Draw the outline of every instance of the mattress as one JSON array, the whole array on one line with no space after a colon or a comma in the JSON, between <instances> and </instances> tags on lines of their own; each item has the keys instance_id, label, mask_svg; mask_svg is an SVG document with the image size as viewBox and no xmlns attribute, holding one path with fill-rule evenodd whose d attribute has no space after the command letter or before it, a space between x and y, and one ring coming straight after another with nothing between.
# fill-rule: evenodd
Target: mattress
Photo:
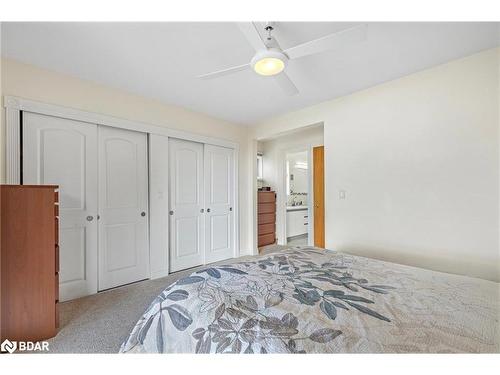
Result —
<instances>
[{"instance_id":1,"label":"mattress","mask_svg":"<svg viewBox=\"0 0 500 375\"><path fill-rule=\"evenodd\" d=\"M500 284L490 281L432 271L311 247L294 247L270 255L249 257L231 263L211 266L198 270L168 287L151 303L119 350L123 353L484 353L500 351L499 312L499 298Z\"/></svg>"}]
</instances>

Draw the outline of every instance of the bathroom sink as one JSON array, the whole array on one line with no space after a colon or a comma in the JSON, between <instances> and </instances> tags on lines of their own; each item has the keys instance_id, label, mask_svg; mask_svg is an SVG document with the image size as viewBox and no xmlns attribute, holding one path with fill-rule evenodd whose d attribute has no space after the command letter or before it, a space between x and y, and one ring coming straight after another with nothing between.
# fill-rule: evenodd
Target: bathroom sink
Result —
<instances>
[{"instance_id":1,"label":"bathroom sink","mask_svg":"<svg viewBox=\"0 0 500 375\"><path fill-rule=\"evenodd\" d=\"M298 206L287 206L287 211L306 210L308 209L308 205L300 205Z\"/></svg>"}]
</instances>

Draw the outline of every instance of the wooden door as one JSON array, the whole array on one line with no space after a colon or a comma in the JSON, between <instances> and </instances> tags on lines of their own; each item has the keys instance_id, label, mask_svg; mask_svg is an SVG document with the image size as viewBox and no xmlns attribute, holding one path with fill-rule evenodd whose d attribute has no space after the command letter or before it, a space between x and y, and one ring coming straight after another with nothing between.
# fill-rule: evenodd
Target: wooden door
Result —
<instances>
[{"instance_id":1,"label":"wooden door","mask_svg":"<svg viewBox=\"0 0 500 375\"><path fill-rule=\"evenodd\" d=\"M314 246L324 248L325 246L325 223L324 214L325 210L324 203L324 146L313 147L313 186L314 208Z\"/></svg>"},{"instance_id":2,"label":"wooden door","mask_svg":"<svg viewBox=\"0 0 500 375\"><path fill-rule=\"evenodd\" d=\"M172 272L197 266L204 263L205 232L204 207L203 152L203 144L194 142L175 139L169 139L169 160L170 166L169 171L170 179L170 268Z\"/></svg>"},{"instance_id":3,"label":"wooden door","mask_svg":"<svg viewBox=\"0 0 500 375\"><path fill-rule=\"evenodd\" d=\"M40 185L47 184L59 185L60 203L59 207L60 219L59 235L60 257L60 300L63 301L97 293L97 244L98 240L97 217L98 211L97 188L97 125L83 122L27 112L23 112L23 183Z\"/></svg>"},{"instance_id":4,"label":"wooden door","mask_svg":"<svg viewBox=\"0 0 500 375\"><path fill-rule=\"evenodd\" d=\"M204 145L204 154L205 206L206 209L205 218L205 262L208 263L219 261L233 257L234 251L234 155L233 150L228 148L210 145Z\"/></svg>"},{"instance_id":5,"label":"wooden door","mask_svg":"<svg viewBox=\"0 0 500 375\"><path fill-rule=\"evenodd\" d=\"M143 133L104 126L100 126L98 132L99 154L99 265L99 290L103 290L149 278L148 206L147 135Z\"/></svg>"}]
</instances>

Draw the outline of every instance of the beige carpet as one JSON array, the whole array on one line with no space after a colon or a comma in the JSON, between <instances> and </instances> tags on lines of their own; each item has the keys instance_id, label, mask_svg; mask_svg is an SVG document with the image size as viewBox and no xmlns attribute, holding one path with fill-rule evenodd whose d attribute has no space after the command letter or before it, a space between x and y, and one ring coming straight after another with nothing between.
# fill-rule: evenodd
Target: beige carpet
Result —
<instances>
[{"instance_id":1,"label":"beige carpet","mask_svg":"<svg viewBox=\"0 0 500 375\"><path fill-rule=\"evenodd\" d=\"M140 317L157 295L170 284L202 267L198 267L193 269L177 272L160 279L144 281L63 303L60 306L60 329L56 337L48 340L50 353L117 353L121 345L125 340ZM285 247L276 247L266 250L265 254L280 250ZM219 262L229 264L231 261Z\"/></svg>"}]
</instances>

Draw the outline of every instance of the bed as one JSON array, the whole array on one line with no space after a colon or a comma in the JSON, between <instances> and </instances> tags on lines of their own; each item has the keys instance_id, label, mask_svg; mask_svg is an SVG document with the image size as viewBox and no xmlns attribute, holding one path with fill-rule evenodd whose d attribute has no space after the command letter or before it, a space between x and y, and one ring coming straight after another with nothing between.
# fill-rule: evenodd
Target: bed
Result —
<instances>
[{"instance_id":1,"label":"bed","mask_svg":"<svg viewBox=\"0 0 500 375\"><path fill-rule=\"evenodd\" d=\"M490 281L432 271L310 247L295 247L268 255L244 258L231 264L211 266L198 270L167 287L151 304L120 348L121 353L411 353L456 353L499 352L499 288L500 284Z\"/></svg>"}]
</instances>

